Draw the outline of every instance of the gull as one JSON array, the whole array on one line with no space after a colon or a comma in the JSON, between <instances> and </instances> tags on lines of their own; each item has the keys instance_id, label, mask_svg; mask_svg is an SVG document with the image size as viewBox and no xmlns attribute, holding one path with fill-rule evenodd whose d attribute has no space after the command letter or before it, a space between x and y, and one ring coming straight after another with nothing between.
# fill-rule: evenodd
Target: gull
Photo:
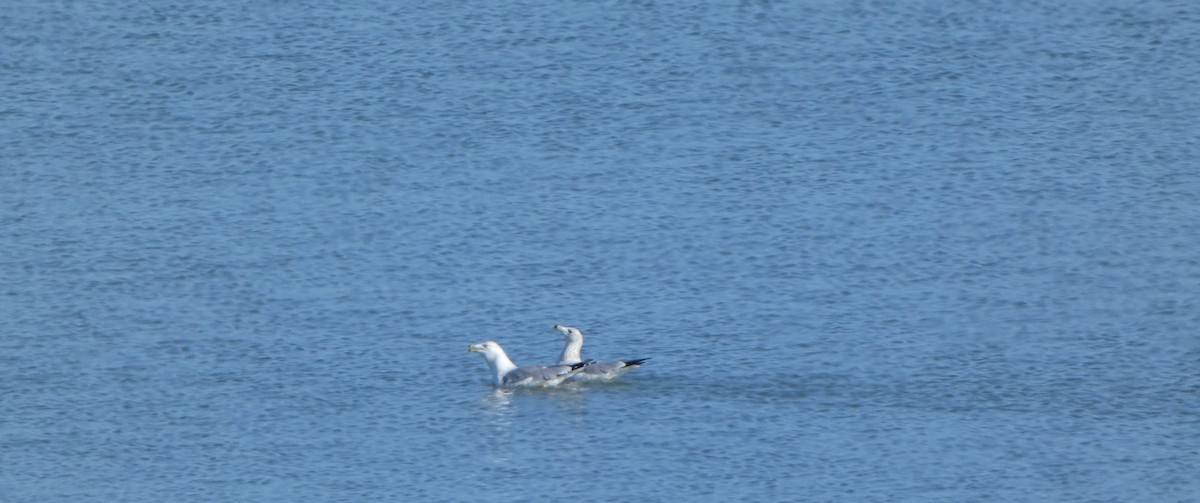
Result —
<instances>
[{"instance_id":1,"label":"gull","mask_svg":"<svg viewBox=\"0 0 1200 503\"><path fill-rule=\"evenodd\" d=\"M583 368L581 372L574 376L574 380L593 381L612 381L635 367L639 366L649 358L638 358L640 359L620 360L590 364ZM574 364L582 361L583 334L578 328L567 326L555 325L554 329L562 333L566 339L566 343L559 361L559 365Z\"/></svg>"},{"instance_id":2,"label":"gull","mask_svg":"<svg viewBox=\"0 0 1200 503\"><path fill-rule=\"evenodd\" d=\"M591 364L592 360L574 362L569 364L562 364L546 366L536 366L518 367L508 356L502 347L495 340L481 343L469 345L468 352L482 353L494 378L494 385L498 387L550 387L555 386L584 369Z\"/></svg>"}]
</instances>

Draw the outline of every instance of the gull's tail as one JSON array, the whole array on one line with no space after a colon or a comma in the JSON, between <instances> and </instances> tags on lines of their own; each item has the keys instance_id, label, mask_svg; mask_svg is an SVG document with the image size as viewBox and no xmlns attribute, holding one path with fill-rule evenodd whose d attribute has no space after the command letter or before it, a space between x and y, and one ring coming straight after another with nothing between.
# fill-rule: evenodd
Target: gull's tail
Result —
<instances>
[{"instance_id":1,"label":"gull's tail","mask_svg":"<svg viewBox=\"0 0 1200 503\"><path fill-rule=\"evenodd\" d=\"M622 360L626 367L639 366L644 362L649 359L648 356L647 358L643 358L628 360Z\"/></svg>"}]
</instances>

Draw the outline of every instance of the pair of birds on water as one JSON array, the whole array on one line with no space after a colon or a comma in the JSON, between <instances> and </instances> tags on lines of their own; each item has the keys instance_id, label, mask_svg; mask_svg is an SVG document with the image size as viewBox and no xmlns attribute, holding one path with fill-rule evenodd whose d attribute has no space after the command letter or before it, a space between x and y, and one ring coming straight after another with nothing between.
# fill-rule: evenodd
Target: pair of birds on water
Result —
<instances>
[{"instance_id":1,"label":"pair of birds on water","mask_svg":"<svg viewBox=\"0 0 1200 503\"><path fill-rule=\"evenodd\" d=\"M560 332L565 337L566 343L558 365L518 367L497 342L493 341L470 345L468 351L482 353L493 376L493 384L498 387L544 387L555 386L568 379L591 381L610 381L640 365L649 358L644 358L597 363L592 360L582 360L583 333L575 327L555 325L554 329Z\"/></svg>"}]
</instances>

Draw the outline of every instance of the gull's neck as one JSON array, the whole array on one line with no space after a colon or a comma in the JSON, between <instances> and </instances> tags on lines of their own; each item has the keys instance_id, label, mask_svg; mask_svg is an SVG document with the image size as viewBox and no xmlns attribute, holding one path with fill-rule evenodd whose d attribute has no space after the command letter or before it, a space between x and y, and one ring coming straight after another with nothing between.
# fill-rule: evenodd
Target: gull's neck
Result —
<instances>
[{"instance_id":1,"label":"gull's neck","mask_svg":"<svg viewBox=\"0 0 1200 503\"><path fill-rule=\"evenodd\" d=\"M582 359L581 353L583 345L583 341L582 337L569 337L560 358L559 364L571 364L580 363Z\"/></svg>"},{"instance_id":2,"label":"gull's neck","mask_svg":"<svg viewBox=\"0 0 1200 503\"><path fill-rule=\"evenodd\" d=\"M504 376L518 367L507 355L502 348L496 351L485 353L485 359L494 376L496 384L500 385Z\"/></svg>"}]
</instances>

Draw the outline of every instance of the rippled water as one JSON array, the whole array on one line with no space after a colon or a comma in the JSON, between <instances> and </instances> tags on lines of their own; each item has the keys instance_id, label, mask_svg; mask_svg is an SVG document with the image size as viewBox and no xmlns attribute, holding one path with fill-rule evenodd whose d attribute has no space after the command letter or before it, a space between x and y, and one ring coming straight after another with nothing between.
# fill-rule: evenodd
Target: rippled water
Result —
<instances>
[{"instance_id":1,"label":"rippled water","mask_svg":"<svg viewBox=\"0 0 1200 503\"><path fill-rule=\"evenodd\" d=\"M185 5L23 1L0 11L0 402L0 492L4 501L455 501L573 498L666 501L1196 501L1200 490L1200 141L1195 124L1200 112L1200 10L1190 2L571 2L488 5L460 2L191 2ZM493 391L482 358L465 352L467 343L498 339L521 364L547 363L562 349L554 323L578 325L589 335L586 357L652 357L619 383L544 390Z\"/></svg>"}]
</instances>

